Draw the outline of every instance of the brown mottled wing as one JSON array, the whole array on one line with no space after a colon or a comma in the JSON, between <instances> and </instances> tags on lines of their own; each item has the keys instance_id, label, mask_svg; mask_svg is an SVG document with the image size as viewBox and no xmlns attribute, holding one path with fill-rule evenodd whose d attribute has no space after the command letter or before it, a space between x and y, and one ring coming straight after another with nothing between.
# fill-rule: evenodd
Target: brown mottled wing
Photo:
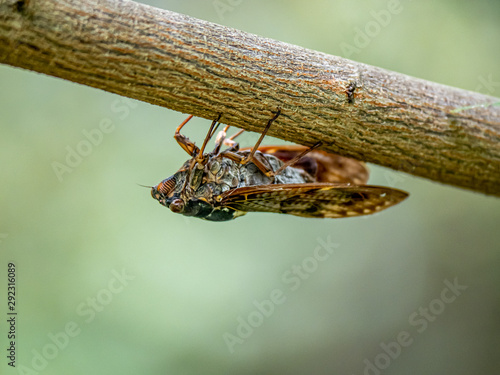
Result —
<instances>
[{"instance_id":1,"label":"brown mottled wing","mask_svg":"<svg viewBox=\"0 0 500 375\"><path fill-rule=\"evenodd\" d=\"M355 186L347 184L333 184L307 183L305 184L281 184L243 187L230 190L221 195L218 205L232 208L236 210L250 212L270 212L288 214L305 217L324 218L337 218L358 216L371 214L382 210L400 202L409 195L405 192L390 188L375 186Z\"/></svg>"},{"instance_id":2,"label":"brown mottled wing","mask_svg":"<svg viewBox=\"0 0 500 375\"><path fill-rule=\"evenodd\" d=\"M303 169L316 179L317 182L324 183L350 183L360 185L366 184L369 176L368 170L364 163L357 160L320 150L313 150L306 155L293 165L293 167ZM279 146L260 146L258 150L263 153L272 155L284 162L287 162L307 149L307 147L299 145L283 145ZM240 150L243 151L248 150L245 148Z\"/></svg>"}]
</instances>

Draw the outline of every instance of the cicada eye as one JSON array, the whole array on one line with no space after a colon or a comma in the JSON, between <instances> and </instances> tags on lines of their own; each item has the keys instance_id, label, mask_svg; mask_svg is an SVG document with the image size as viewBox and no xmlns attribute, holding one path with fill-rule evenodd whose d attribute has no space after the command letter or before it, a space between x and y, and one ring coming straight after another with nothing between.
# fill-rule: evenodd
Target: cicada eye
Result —
<instances>
[{"instance_id":1,"label":"cicada eye","mask_svg":"<svg viewBox=\"0 0 500 375\"><path fill-rule=\"evenodd\" d=\"M166 196L175 189L176 182L174 178L171 177L165 180L164 180L157 185L156 190L161 194L165 196Z\"/></svg>"},{"instance_id":2,"label":"cicada eye","mask_svg":"<svg viewBox=\"0 0 500 375\"><path fill-rule=\"evenodd\" d=\"M184 201L181 199L175 199L170 203L169 208L170 210L175 213L182 213L184 210Z\"/></svg>"}]
</instances>

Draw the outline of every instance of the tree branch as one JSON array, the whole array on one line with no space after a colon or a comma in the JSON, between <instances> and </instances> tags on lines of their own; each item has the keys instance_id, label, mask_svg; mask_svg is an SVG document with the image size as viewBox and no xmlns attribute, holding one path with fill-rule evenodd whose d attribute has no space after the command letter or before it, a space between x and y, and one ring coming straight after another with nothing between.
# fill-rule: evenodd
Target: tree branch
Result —
<instances>
[{"instance_id":1,"label":"tree branch","mask_svg":"<svg viewBox=\"0 0 500 375\"><path fill-rule=\"evenodd\" d=\"M270 131L270 135L300 144L311 145L321 139L324 149L452 185L500 196L500 107L495 105L499 99L418 79L277 41L264 38L186 16L129 1L103 0L0 0L0 62L51 75L197 116L213 120L218 113L223 113L223 122L248 130L261 131L274 110L280 107L283 113Z\"/></svg>"}]
</instances>

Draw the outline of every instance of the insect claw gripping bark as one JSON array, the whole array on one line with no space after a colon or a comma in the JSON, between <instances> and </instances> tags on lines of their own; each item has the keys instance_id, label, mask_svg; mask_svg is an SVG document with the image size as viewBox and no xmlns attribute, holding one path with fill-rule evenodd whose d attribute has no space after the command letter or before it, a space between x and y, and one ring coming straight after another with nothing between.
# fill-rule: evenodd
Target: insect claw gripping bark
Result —
<instances>
[{"instance_id":1,"label":"insect claw gripping bark","mask_svg":"<svg viewBox=\"0 0 500 375\"><path fill-rule=\"evenodd\" d=\"M184 135L179 132L193 116L189 116L176 130L174 137L180 146L191 156L175 174L151 188L151 195L162 205L174 212L212 221L223 221L230 220L250 212L273 212L313 218L339 218L372 214L399 203L408 196L406 192L392 188L366 185L368 177L368 171L364 163L320 150L321 141L310 147L289 145L285 146L261 146L262 141L273 122L277 120L281 113L279 108L268 122L254 147L241 149L234 139L242 133L242 130L227 139L228 125L217 135L214 151L204 153L208 142L214 135L220 123L222 113L212 123L200 149ZM230 148L221 151L222 144Z\"/></svg>"}]
</instances>

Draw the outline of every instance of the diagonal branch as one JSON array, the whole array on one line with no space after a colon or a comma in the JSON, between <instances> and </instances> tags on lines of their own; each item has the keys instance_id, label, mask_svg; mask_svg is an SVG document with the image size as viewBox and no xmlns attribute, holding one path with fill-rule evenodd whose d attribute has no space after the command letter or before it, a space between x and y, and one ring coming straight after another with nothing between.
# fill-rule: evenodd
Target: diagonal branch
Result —
<instances>
[{"instance_id":1,"label":"diagonal branch","mask_svg":"<svg viewBox=\"0 0 500 375\"><path fill-rule=\"evenodd\" d=\"M300 144L311 145L321 140L324 149L445 183L489 194L500 196L500 112L499 99L422 80L333 56L257 36L182 15L129 1L106 0L0 0L0 62L51 75L179 111L210 119L223 112L222 122L253 131L261 131L274 110L281 108L283 113L270 130L270 135Z\"/></svg>"}]
</instances>

